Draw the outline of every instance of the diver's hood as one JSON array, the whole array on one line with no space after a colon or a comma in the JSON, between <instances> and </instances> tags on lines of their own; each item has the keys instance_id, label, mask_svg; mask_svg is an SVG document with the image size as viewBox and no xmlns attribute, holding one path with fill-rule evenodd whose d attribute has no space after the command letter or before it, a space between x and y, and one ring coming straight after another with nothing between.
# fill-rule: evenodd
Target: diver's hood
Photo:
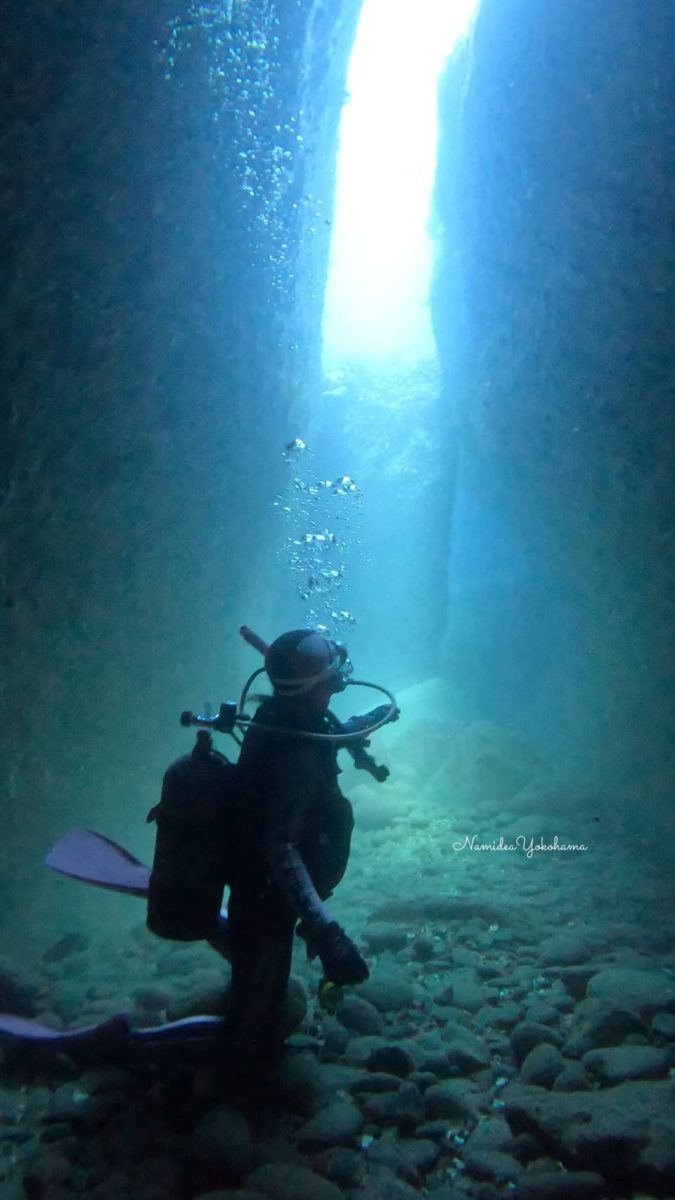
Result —
<instances>
[{"instance_id":1,"label":"diver's hood","mask_svg":"<svg viewBox=\"0 0 675 1200\"><path fill-rule=\"evenodd\" d=\"M319 685L328 684L333 692L343 691L352 670L346 647L317 630L299 629L283 634L271 644L265 656L265 670L276 693L280 696L290 697L303 695Z\"/></svg>"}]
</instances>

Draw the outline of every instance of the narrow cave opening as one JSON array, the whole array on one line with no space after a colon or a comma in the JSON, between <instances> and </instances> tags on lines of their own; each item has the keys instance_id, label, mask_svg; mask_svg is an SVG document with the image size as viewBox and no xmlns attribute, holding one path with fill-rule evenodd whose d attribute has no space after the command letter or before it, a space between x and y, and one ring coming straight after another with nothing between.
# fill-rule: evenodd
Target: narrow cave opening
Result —
<instances>
[{"instance_id":1,"label":"narrow cave opening","mask_svg":"<svg viewBox=\"0 0 675 1200\"><path fill-rule=\"evenodd\" d=\"M323 326L324 365L331 371L354 359L368 363L420 362L436 358L428 300L433 257L432 202L438 143L438 85L441 71L458 40L465 35L478 6L478 0L462 0L449 6L444 0L423 0L411 22L409 5L403 0L365 0L352 52L340 128L335 209Z\"/></svg>"},{"instance_id":2,"label":"narrow cave opening","mask_svg":"<svg viewBox=\"0 0 675 1200\"><path fill-rule=\"evenodd\" d=\"M438 92L442 70L459 42L469 35L478 0L449 5L440 0L423 0L412 21L405 0L365 0L352 50L340 126L335 201L323 321L323 393L315 405L308 434L321 474L330 478L337 462L356 479L364 495L360 545L353 547L338 606L346 611L350 641L370 669L389 659L392 638L400 645L394 666L398 683L407 686L439 673L438 649L446 617L447 560L453 489L449 474L449 424L431 318L430 294L436 235L432 210L438 154ZM386 615L383 620L381 588L372 586L375 579L387 582Z\"/></svg>"}]
</instances>

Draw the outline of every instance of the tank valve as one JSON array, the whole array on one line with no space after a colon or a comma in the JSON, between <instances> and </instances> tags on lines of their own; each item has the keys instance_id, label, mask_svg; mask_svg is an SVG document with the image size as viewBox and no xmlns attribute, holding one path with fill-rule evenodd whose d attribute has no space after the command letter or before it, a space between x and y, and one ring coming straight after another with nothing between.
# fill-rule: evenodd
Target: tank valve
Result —
<instances>
[{"instance_id":1,"label":"tank valve","mask_svg":"<svg viewBox=\"0 0 675 1200\"><path fill-rule=\"evenodd\" d=\"M213 729L221 733L230 734L234 731L238 713L238 707L236 702L222 702L216 717L196 714L189 710L182 711L180 718L180 723L182 727L198 726Z\"/></svg>"}]
</instances>

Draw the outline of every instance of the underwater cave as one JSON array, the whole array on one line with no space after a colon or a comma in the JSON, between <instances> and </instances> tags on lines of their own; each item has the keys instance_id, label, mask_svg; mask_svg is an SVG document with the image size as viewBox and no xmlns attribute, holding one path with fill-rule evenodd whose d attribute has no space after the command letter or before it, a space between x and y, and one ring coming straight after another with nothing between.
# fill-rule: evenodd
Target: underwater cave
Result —
<instances>
[{"instance_id":1,"label":"underwater cave","mask_svg":"<svg viewBox=\"0 0 675 1200\"><path fill-rule=\"evenodd\" d=\"M7 0L3 25L0 206L5 285L0 296L3 384L0 406L0 890L0 1009L66 1027L130 1008L140 1023L195 1013L181 979L189 978L202 999L218 986L204 947L174 952L147 935L136 899L81 887L42 868L48 849L71 827L92 827L150 861L154 834L146 822L168 763L193 745L178 715L236 698L259 659L237 632L246 624L268 642L286 629L318 627L348 645L355 679L378 682L397 696L401 719L374 733L370 752L392 772L382 785L340 759L356 822L350 869L331 906L369 956L372 975L341 1019L303 1013L294 1051L357 1074L368 1066L341 1032L385 1039L369 1070L408 1079L397 1111L360 1096L365 1082L336 1073L327 1085L361 1116L332 1143L310 1130L293 1143L297 1171L317 1170L332 1197L405 1197L424 1185L440 1199L671 1194L675 1189L672 1119L658 1132L675 1059L675 949L672 869L675 829L675 0L418 0ZM31 1184L45 1105L71 1121L53 1094L69 1080L0 1046L0 1197L97 1195L102 1200L167 1200L236 1185L274 1161L252 1151L243 1166L178 1168L153 1192L130 1151L119 1192L103 1190L107 1116L87 1125L100 1157L63 1150L71 1169ZM299 1069L287 1104L310 1122L327 1106ZM284 1181L280 1164L250 1190L273 1197L312 1193L307 1176ZM646 1131L639 1145L614 1113L616 1156L603 1141L604 1102L613 1100ZM335 701L339 719L376 701L349 691ZM338 1145L368 1161L351 1171L325 1158ZM296 960L293 974L311 997L315 968ZM26 1121L26 1155L2 1129ZM503 1141L475 1138L482 1122L499 1121ZM418 1139L437 1149L406 1158L399 1143ZM148 1131L148 1159L172 1157ZM591 1134L583 1143L582 1094L589 1097ZM38 1097L18 1118L18 1087Z\"/></svg>"}]
</instances>

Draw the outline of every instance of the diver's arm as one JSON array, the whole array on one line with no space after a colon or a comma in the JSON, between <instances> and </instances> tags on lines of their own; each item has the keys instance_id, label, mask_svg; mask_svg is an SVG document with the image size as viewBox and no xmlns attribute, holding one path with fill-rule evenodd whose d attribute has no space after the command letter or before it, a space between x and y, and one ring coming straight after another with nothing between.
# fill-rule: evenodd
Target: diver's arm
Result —
<instances>
[{"instance_id":1,"label":"diver's arm","mask_svg":"<svg viewBox=\"0 0 675 1200\"><path fill-rule=\"evenodd\" d=\"M297 916L312 930L317 929L330 922L330 915L321 901L297 847L292 842L275 842L268 847L266 857L272 876Z\"/></svg>"},{"instance_id":2,"label":"diver's arm","mask_svg":"<svg viewBox=\"0 0 675 1200\"><path fill-rule=\"evenodd\" d=\"M368 969L357 948L338 923L333 920L321 900L296 844L301 834L315 767L312 757L306 753L299 755L290 771L286 769L276 773L275 815L263 848L272 876L295 913L303 921L308 943L320 957L327 979L339 984L360 983L368 977ZM306 773L299 769L304 756Z\"/></svg>"},{"instance_id":3,"label":"diver's arm","mask_svg":"<svg viewBox=\"0 0 675 1200\"><path fill-rule=\"evenodd\" d=\"M271 770L272 807L264 844L264 853L272 876L298 917L314 929L330 921L330 916L321 901L297 846L302 836L308 806L311 802L317 776L316 758L309 747L294 747L278 756Z\"/></svg>"},{"instance_id":4,"label":"diver's arm","mask_svg":"<svg viewBox=\"0 0 675 1200\"><path fill-rule=\"evenodd\" d=\"M369 970L357 947L338 923L332 919L319 897L297 848L292 843L280 843L273 849L269 862L274 877L298 916L302 918L305 938L310 956L318 955L323 967L325 979L340 986L361 983L369 977Z\"/></svg>"}]
</instances>

